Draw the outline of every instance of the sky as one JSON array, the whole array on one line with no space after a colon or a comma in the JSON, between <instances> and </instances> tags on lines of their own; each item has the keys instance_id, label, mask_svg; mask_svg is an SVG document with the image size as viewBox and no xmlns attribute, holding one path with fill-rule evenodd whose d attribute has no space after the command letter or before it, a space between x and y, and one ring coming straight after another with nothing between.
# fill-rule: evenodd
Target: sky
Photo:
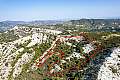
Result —
<instances>
[{"instance_id":1,"label":"sky","mask_svg":"<svg viewBox=\"0 0 120 80\"><path fill-rule=\"evenodd\" d=\"M25 21L42 20L60 20L73 19L90 18L116 18L120 17L120 0L0 0L0 21L8 20L21 21Z\"/></svg>"}]
</instances>

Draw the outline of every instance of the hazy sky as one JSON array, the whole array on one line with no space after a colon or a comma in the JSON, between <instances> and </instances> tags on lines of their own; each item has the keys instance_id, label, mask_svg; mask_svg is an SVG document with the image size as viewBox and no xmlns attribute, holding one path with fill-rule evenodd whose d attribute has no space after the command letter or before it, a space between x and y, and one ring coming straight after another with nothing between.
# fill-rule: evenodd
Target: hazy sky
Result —
<instances>
[{"instance_id":1,"label":"hazy sky","mask_svg":"<svg viewBox=\"0 0 120 80\"><path fill-rule=\"evenodd\" d=\"M71 19L88 18L115 18L120 17L120 0L0 0L0 21L7 20L23 20L27 21L36 20L45 20L62 19Z\"/></svg>"}]
</instances>

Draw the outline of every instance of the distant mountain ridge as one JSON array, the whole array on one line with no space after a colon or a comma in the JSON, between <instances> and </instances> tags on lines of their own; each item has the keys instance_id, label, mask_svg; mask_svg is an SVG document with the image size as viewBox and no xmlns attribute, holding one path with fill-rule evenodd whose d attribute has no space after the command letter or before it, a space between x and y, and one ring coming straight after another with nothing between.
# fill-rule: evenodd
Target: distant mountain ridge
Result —
<instances>
[{"instance_id":1,"label":"distant mountain ridge","mask_svg":"<svg viewBox=\"0 0 120 80\"><path fill-rule=\"evenodd\" d=\"M13 25L22 24L35 24L42 25L46 25L59 24L64 22L65 21L55 20L37 20L33 21L1 21L6 24L6 23L9 24Z\"/></svg>"},{"instance_id":2,"label":"distant mountain ridge","mask_svg":"<svg viewBox=\"0 0 120 80\"><path fill-rule=\"evenodd\" d=\"M115 30L120 31L120 19L79 19L77 20L70 20L66 21L62 20L42 20L28 21L29 22L25 21L4 21L0 22L0 31L5 31L15 26L16 25L21 24L25 25L24 24L37 26L40 25L51 25L62 24L70 27L70 25L74 26L78 26L75 28L79 29L80 27L88 29L94 29L98 30L99 29L104 30L105 29L106 30L111 29L112 30L117 29Z\"/></svg>"},{"instance_id":3,"label":"distant mountain ridge","mask_svg":"<svg viewBox=\"0 0 120 80\"><path fill-rule=\"evenodd\" d=\"M8 30L8 29L14 27L12 25L8 23L0 22L0 32L2 32Z\"/></svg>"},{"instance_id":4,"label":"distant mountain ridge","mask_svg":"<svg viewBox=\"0 0 120 80\"><path fill-rule=\"evenodd\" d=\"M36 25L50 25L61 24L65 21L53 20L37 20L35 21L28 21L30 22L22 21L4 21L0 22L0 31L5 31L9 29L10 28L14 27L14 26L19 24L23 24Z\"/></svg>"}]
</instances>

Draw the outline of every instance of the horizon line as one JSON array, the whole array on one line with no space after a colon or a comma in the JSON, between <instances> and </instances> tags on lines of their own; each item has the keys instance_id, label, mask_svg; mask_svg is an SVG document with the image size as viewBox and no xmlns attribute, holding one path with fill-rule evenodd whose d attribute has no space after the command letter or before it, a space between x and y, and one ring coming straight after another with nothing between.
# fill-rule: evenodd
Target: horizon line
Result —
<instances>
[{"instance_id":1,"label":"horizon line","mask_svg":"<svg viewBox=\"0 0 120 80\"><path fill-rule=\"evenodd\" d=\"M72 18L60 19L39 19L27 20L11 20L13 19L9 20L5 19L7 20L0 20L0 22L9 21L21 21L26 22L39 21L64 21L75 20L88 19L120 19L120 17L112 17L114 18L110 17L106 17L108 18Z\"/></svg>"}]
</instances>

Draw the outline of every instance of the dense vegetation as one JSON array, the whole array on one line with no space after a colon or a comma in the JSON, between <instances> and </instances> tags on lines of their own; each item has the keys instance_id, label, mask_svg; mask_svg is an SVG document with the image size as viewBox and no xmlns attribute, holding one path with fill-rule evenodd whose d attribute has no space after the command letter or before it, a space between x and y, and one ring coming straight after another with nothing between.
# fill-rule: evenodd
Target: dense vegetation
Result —
<instances>
[{"instance_id":1,"label":"dense vegetation","mask_svg":"<svg viewBox=\"0 0 120 80\"><path fill-rule=\"evenodd\" d=\"M13 31L6 31L8 32L0 33L0 43L5 42L9 42L19 39L19 37L13 33L15 32Z\"/></svg>"}]
</instances>

